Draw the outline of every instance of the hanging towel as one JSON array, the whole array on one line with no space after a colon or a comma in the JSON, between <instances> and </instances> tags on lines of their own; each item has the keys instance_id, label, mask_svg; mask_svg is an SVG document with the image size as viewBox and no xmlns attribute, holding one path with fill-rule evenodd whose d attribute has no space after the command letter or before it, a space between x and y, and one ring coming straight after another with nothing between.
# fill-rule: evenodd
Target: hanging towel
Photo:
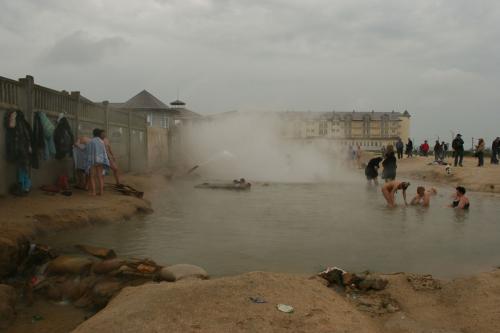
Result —
<instances>
[{"instance_id":1,"label":"hanging towel","mask_svg":"<svg viewBox=\"0 0 500 333\"><path fill-rule=\"evenodd\" d=\"M56 153L56 150L54 142L54 133L55 127L51 120L47 117L45 113L41 112L38 112L43 129L45 141L45 146L43 158L47 160L54 157Z\"/></svg>"},{"instance_id":2,"label":"hanging towel","mask_svg":"<svg viewBox=\"0 0 500 333\"><path fill-rule=\"evenodd\" d=\"M97 164L101 164L108 168L109 168L110 164L109 160L103 140L98 137L94 137L87 146L87 160L86 169L88 174L91 167Z\"/></svg>"}]
</instances>

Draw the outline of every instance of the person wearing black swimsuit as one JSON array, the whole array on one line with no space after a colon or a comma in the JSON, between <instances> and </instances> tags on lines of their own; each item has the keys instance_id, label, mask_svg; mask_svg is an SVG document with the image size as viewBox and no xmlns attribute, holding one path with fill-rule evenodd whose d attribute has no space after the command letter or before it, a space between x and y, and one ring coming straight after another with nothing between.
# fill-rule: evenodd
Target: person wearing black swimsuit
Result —
<instances>
[{"instance_id":1,"label":"person wearing black swimsuit","mask_svg":"<svg viewBox=\"0 0 500 333\"><path fill-rule=\"evenodd\" d=\"M470 203L469 199L465 196L466 190L463 186L458 186L456 189L456 193L454 196L452 204L449 206L455 209L465 209L465 210L469 209L470 205Z\"/></svg>"}]
</instances>

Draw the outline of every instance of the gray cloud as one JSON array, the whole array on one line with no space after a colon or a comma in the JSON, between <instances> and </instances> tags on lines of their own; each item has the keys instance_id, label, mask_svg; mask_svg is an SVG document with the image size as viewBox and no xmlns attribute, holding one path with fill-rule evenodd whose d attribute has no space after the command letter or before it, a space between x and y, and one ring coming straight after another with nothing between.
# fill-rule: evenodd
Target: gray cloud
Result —
<instances>
[{"instance_id":1,"label":"gray cloud","mask_svg":"<svg viewBox=\"0 0 500 333\"><path fill-rule=\"evenodd\" d=\"M19 77L29 73L44 84L60 89L75 89L96 100L125 100L145 87L167 102L175 98L177 87L190 107L202 113L242 109L338 110L369 109L381 110L408 109L413 115L413 134L418 139L460 130L471 136L496 136L500 115L497 109L500 99L497 88L500 84L500 2L493 0L425 0L417 1L395 0L159 0L58 1L54 0L0 0L0 37L3 44L0 55L4 76ZM53 66L40 66L40 58L47 64L66 64L55 71Z\"/></svg>"},{"instance_id":2,"label":"gray cloud","mask_svg":"<svg viewBox=\"0 0 500 333\"><path fill-rule=\"evenodd\" d=\"M125 45L126 43L124 39L120 37L109 37L97 39L91 38L88 33L81 31L76 31L62 38L56 42L50 50L42 57L42 61L47 64L65 64L76 65L89 64L101 61L108 55L111 55Z\"/></svg>"}]
</instances>

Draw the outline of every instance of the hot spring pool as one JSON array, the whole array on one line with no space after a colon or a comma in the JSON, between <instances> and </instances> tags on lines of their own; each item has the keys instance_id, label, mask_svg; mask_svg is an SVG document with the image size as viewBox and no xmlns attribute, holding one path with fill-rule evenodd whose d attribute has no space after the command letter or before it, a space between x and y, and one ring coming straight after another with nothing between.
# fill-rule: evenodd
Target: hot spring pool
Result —
<instances>
[{"instance_id":1,"label":"hot spring pool","mask_svg":"<svg viewBox=\"0 0 500 333\"><path fill-rule=\"evenodd\" d=\"M202 266L213 276L228 275L257 270L305 273L313 273L326 266L335 265L348 270L359 271L368 269L382 272L405 271L434 274L444 278L484 271L500 264L500 201L494 197L478 194L469 194L472 203L470 211L463 212L443 207L450 202L451 188L440 188L429 209L399 206L395 209L388 209L378 188L368 189L364 183L298 184L257 184L248 192L237 192L222 190L195 189L192 183L178 182L159 192L152 202L155 212L151 215L117 224L63 232L48 236L40 240L53 246L69 250L74 244L83 243L113 248L121 257L149 257L161 264L190 263ZM409 188L410 195L416 191L416 185Z\"/></svg>"}]
</instances>

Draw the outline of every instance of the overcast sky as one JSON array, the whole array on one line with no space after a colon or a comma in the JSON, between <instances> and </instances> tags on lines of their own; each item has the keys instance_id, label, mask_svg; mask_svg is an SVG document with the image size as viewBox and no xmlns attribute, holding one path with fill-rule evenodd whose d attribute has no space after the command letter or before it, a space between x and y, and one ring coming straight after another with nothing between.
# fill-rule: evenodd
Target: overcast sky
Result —
<instances>
[{"instance_id":1,"label":"overcast sky","mask_svg":"<svg viewBox=\"0 0 500 333\"><path fill-rule=\"evenodd\" d=\"M145 88L167 103L177 98L177 89L190 108L202 114L236 110L277 110L348 111L352 110L401 111L408 110L412 115L412 135L419 140L426 137L432 140L438 135L449 139L451 131L461 131L467 138L485 136L488 140L500 133L500 1L494 0L358 0L136 0L0 0L0 75L12 78L33 74L37 83L61 90L78 90L92 100L124 101Z\"/></svg>"}]
</instances>

